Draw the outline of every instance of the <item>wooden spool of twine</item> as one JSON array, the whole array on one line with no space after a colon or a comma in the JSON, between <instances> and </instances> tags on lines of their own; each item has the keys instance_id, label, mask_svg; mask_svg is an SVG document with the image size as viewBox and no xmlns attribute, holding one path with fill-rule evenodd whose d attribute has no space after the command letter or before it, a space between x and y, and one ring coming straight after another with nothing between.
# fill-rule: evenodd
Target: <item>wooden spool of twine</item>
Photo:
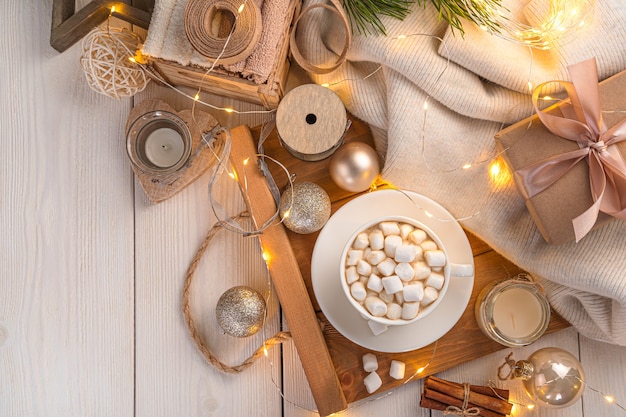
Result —
<instances>
[{"instance_id":1,"label":"wooden spool of twine","mask_svg":"<svg viewBox=\"0 0 626 417\"><path fill-rule=\"evenodd\" d=\"M220 64L228 65L245 60L255 49L262 34L262 23L261 12L253 0L244 1L243 10L239 11L241 0L190 0L187 4L184 17L184 25L187 37L192 45L197 51L211 60L218 60Z\"/></svg>"},{"instance_id":2,"label":"wooden spool of twine","mask_svg":"<svg viewBox=\"0 0 626 417\"><path fill-rule=\"evenodd\" d=\"M206 251L213 237L223 228L221 223L217 221L209 231L195 255L187 271L183 290L182 303L182 309L184 317L188 330L198 349L209 364L221 371L227 373L239 373L251 366L257 359L264 355L265 351L274 346L291 339L291 334L288 332L277 332L273 337L266 339L260 347L248 358L239 365L230 366L222 362L211 352L202 339L196 327L195 320L190 310L190 290L194 274L203 255ZM233 217L233 219L238 220L250 216L245 212Z\"/></svg>"},{"instance_id":3,"label":"wooden spool of twine","mask_svg":"<svg viewBox=\"0 0 626 417\"><path fill-rule=\"evenodd\" d=\"M281 143L293 156L306 161L317 161L328 157L342 144L347 125L347 114L343 103L337 94L328 88L313 84L305 84L295 88L288 92L278 106L276 117L276 126Z\"/></svg>"}]
</instances>

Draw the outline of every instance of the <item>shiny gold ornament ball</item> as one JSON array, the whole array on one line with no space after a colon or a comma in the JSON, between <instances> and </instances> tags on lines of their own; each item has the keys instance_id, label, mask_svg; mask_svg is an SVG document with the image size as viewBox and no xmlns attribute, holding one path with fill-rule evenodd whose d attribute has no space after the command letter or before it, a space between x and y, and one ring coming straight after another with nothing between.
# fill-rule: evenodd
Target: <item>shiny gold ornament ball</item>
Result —
<instances>
[{"instance_id":1,"label":"shiny gold ornament ball","mask_svg":"<svg viewBox=\"0 0 626 417\"><path fill-rule=\"evenodd\" d=\"M259 331L263 324L266 306L265 301L261 295L255 290L249 287L243 286L237 286L231 288L222 294L219 299L216 306L216 317L219 325L225 333L237 337L247 337L253 335Z\"/></svg>"},{"instance_id":2,"label":"shiny gold ornament ball","mask_svg":"<svg viewBox=\"0 0 626 417\"><path fill-rule=\"evenodd\" d=\"M286 227L294 232L301 234L305 234L312 233L321 229L329 219L331 211L331 204L329 196L321 186L311 182L303 182L299 183L294 183L292 187L288 187L281 197L279 206L279 210L283 223Z\"/></svg>"},{"instance_id":3,"label":"shiny gold ornament ball","mask_svg":"<svg viewBox=\"0 0 626 417\"><path fill-rule=\"evenodd\" d=\"M335 153L330 160L329 169L330 176L337 186L345 190L353 192L360 192L369 189L372 184L380 173L380 165L378 155L372 147L362 142L350 142L341 146Z\"/></svg>"}]
</instances>

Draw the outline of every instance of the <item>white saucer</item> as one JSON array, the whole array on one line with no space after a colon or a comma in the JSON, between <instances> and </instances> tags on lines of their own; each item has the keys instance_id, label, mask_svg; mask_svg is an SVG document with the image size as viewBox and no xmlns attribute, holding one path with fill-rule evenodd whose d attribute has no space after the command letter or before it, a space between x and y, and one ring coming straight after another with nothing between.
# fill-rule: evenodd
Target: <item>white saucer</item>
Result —
<instances>
[{"instance_id":1,"label":"white saucer","mask_svg":"<svg viewBox=\"0 0 626 417\"><path fill-rule=\"evenodd\" d=\"M356 344L375 351L393 353L410 351L426 346L442 337L456 324L465 310L473 289L474 277L451 277L448 292L438 307L423 319L409 325L397 326L390 326L388 330L377 336L372 333L366 320L351 306L342 289L339 274L340 257L345 244L355 230L364 223L377 217L395 215L412 217L422 222L438 235L447 248L449 261L458 264L473 264L473 254L466 234L448 211L434 201L417 193L393 190L380 190L357 197L339 209L328 221L318 236L312 255L311 270L312 284L318 304L328 320L341 334Z\"/></svg>"}]
</instances>

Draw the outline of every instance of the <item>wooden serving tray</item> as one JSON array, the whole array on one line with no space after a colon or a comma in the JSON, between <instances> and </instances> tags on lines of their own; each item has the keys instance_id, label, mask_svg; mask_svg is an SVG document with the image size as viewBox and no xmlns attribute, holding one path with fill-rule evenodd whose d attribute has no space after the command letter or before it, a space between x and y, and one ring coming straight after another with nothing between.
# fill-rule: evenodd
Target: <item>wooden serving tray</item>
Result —
<instances>
[{"instance_id":1,"label":"wooden serving tray","mask_svg":"<svg viewBox=\"0 0 626 417\"><path fill-rule=\"evenodd\" d=\"M502 257L474 235L467 233L474 254L475 270L474 287L467 308L455 326L436 342L436 353L433 357L434 343L420 349L404 353L388 353L374 352L378 359L380 369L389 369L391 360L399 360L406 364L405 380L391 379L387 372L378 372L384 384L375 395L403 384L411 377L416 380L505 348L483 335L474 318L474 304L481 289L489 283L522 272L519 268ZM318 319L323 325L323 336L341 387L341 393L337 393L347 404L369 397L362 380L366 375L362 367L362 356L369 351L345 338L327 321L315 298L311 282L311 259L314 246L319 232L311 234L298 234L285 229L309 296ZM334 184L328 173L329 158L321 161L311 162L300 161L283 149L274 131L264 144L265 152L285 165L291 174L295 174L298 181L310 181L322 186L331 198L333 213L340 207L358 195L341 189ZM374 145L368 125L353 118L353 122L344 141L359 141ZM555 332L571 325L553 311L547 333ZM287 182L286 174L272 163L270 168L279 187L284 187ZM342 410L335 410L316 399L321 416ZM312 382L307 374L314 397L319 381ZM258 127L252 131L253 138L258 141L259 131ZM341 404L337 399L328 398L329 403ZM414 376L426 364L426 369Z\"/></svg>"}]
</instances>

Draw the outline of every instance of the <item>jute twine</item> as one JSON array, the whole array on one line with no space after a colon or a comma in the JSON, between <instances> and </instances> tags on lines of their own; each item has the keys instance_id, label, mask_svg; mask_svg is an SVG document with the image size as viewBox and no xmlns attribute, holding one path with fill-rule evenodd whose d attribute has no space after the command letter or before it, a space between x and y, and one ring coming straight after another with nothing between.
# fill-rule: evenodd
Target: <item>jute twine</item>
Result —
<instances>
[{"instance_id":1,"label":"jute twine","mask_svg":"<svg viewBox=\"0 0 626 417\"><path fill-rule=\"evenodd\" d=\"M190 0L187 4L184 17L184 25L187 36L191 44L198 52L212 60L219 60L220 64L228 65L244 60L255 50L262 33L262 22L261 13L254 1L250 0L245 2L243 10L239 14L240 0Z\"/></svg>"},{"instance_id":2,"label":"jute twine","mask_svg":"<svg viewBox=\"0 0 626 417\"><path fill-rule=\"evenodd\" d=\"M198 349L208 363L224 373L239 373L251 366L256 360L265 354L265 351L276 345L291 339L291 333L282 331L277 332L273 337L266 339L260 347L248 358L239 365L229 366L218 359L209 349L201 337L196 327L195 321L190 309L190 290L194 275L199 263L210 244L213 238L223 227L221 222L217 222L209 231L195 255L187 271L183 290L182 303L182 309L184 317L188 330ZM248 212L243 212L233 217L234 221L249 217Z\"/></svg>"},{"instance_id":3,"label":"jute twine","mask_svg":"<svg viewBox=\"0 0 626 417\"><path fill-rule=\"evenodd\" d=\"M352 35L351 28L348 17L340 1L338 0L329 0L334 7L323 3L313 4L303 9L294 23L290 38L290 47L291 53L296 61L305 71L316 74L327 74L339 68L345 61L347 57L347 53L351 45L351 39ZM343 24L345 31L345 37L343 49L335 62L331 65L322 67L308 61L302 54L299 49L296 38L296 32L297 26L301 19L316 8L321 8L329 10L338 16Z\"/></svg>"},{"instance_id":4,"label":"jute twine","mask_svg":"<svg viewBox=\"0 0 626 417\"><path fill-rule=\"evenodd\" d=\"M130 97L143 90L149 81L144 72L136 63L132 62L128 59L134 57L142 42L138 35L126 29L107 26L105 27L98 27L92 30L82 41L82 53L80 61L89 86L95 91L113 98Z\"/></svg>"}]
</instances>

